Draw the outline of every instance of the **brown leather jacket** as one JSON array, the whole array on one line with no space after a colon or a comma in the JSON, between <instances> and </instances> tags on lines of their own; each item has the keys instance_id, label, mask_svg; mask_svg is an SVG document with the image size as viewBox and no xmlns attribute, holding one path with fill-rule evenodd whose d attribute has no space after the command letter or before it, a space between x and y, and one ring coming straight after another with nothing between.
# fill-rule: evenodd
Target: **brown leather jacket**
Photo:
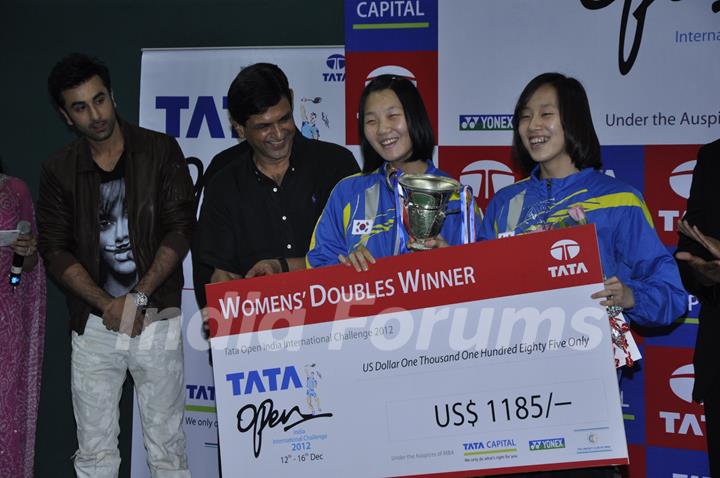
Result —
<instances>
[{"instance_id":1,"label":"brown leather jacket","mask_svg":"<svg viewBox=\"0 0 720 478\"><path fill-rule=\"evenodd\" d=\"M151 266L160 244L170 247L182 258L187 253L195 223L195 214L193 186L184 157L176 141L169 136L132 125L117 119L124 136L126 157L125 180L129 233L140 278ZM77 139L42 163L39 197L37 207L39 249L52 276L62 284L60 280L65 270L77 262L84 267L97 284L100 266L99 235L99 196L100 176L94 165L88 143L83 139ZM180 307L183 282L182 264L179 265L151 297L151 305L160 309ZM71 329L82 335L92 306L68 290L67 297Z\"/></svg>"}]
</instances>

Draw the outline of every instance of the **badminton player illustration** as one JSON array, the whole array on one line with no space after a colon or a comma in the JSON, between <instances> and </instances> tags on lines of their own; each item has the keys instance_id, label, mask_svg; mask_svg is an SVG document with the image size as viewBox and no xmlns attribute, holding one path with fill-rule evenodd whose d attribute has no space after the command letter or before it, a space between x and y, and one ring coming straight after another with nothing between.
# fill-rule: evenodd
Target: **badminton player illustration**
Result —
<instances>
[{"instance_id":1,"label":"badminton player illustration","mask_svg":"<svg viewBox=\"0 0 720 478\"><path fill-rule=\"evenodd\" d=\"M316 363L305 365L306 385L306 395L307 403L310 409L310 412L314 415L319 412L321 412L320 399L317 389L318 387L318 380L323 378L320 371L316 369Z\"/></svg>"}]
</instances>

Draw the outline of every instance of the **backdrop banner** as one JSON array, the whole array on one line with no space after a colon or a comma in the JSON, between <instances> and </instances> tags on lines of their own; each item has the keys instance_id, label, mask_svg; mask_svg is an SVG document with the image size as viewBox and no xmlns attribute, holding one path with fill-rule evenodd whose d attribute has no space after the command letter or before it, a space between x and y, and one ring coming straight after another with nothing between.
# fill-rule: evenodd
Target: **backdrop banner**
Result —
<instances>
[{"instance_id":1,"label":"backdrop banner","mask_svg":"<svg viewBox=\"0 0 720 478\"><path fill-rule=\"evenodd\" d=\"M323 140L343 144L345 128L344 107L344 50L335 47L301 48L249 48L144 50L142 57L140 102L140 125L176 137L188 161L196 185L214 155L238 142L232 131L227 111L226 96L230 84L242 67L258 62L276 63L286 74L294 94L294 113L296 124L306 135L318 137ZM184 263L185 284L182 303L185 363L186 399L184 428L187 436L189 465L193 475L205 478L218 477L218 437L215 396L208 342L201 333L201 321L193 291L191 262L189 256ZM132 474L134 478L149 477L139 415L135 404L133 425Z\"/></svg>"},{"instance_id":2,"label":"backdrop banner","mask_svg":"<svg viewBox=\"0 0 720 478\"><path fill-rule=\"evenodd\" d=\"M672 251L677 243L677 222L684 213L699 145L720 138L720 101L716 84L720 74L720 13L717 1L555 0L345 0L346 96L347 142L357 143L356 127L351 124L365 81L383 72L406 76L416 83L425 101L438 137L438 167L472 187L483 211L496 191L524 177L510 156L512 110L524 86L538 74L554 70L578 78L586 88L602 150L603 171L635 187L645 198L661 241ZM647 331L635 330L644 360L621 381L622 401L631 459L630 478L709 476L705 445L705 420L702 407L690 400L694 377L692 353L697 332L698 299L688 297L688 313L669 328Z\"/></svg>"}]
</instances>

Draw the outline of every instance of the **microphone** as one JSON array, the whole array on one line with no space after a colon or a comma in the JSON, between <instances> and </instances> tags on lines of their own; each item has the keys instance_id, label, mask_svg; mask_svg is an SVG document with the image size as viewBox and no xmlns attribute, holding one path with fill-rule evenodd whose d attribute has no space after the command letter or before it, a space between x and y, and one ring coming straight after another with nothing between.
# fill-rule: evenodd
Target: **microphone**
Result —
<instances>
[{"instance_id":1,"label":"microphone","mask_svg":"<svg viewBox=\"0 0 720 478\"><path fill-rule=\"evenodd\" d=\"M9 284L15 289L21 282L21 275L25 257L18 254L19 253L14 253L9 278ZM31 233L31 226L29 222L25 220L20 220L17 225L17 228L22 235Z\"/></svg>"}]
</instances>

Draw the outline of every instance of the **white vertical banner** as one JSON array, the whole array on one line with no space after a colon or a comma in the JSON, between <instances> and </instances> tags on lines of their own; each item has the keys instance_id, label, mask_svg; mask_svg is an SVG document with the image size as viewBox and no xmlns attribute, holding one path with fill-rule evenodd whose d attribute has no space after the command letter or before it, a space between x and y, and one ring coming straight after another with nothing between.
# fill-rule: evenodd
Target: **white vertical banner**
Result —
<instances>
[{"instance_id":1,"label":"white vertical banner","mask_svg":"<svg viewBox=\"0 0 720 478\"><path fill-rule=\"evenodd\" d=\"M314 136L325 141L343 144L345 135L344 96L345 63L344 50L340 47L248 48L144 50L142 56L139 121L141 126L175 136L186 157L198 158L206 169L214 155L240 141L232 135L225 97L232 80L243 67L259 62L275 63L284 71L294 92L294 114L297 127L307 136ZM191 260L188 256L184 263L185 282L182 300L185 367L185 406L184 429L186 434L189 464L193 477L212 478L218 476L218 425L215 410L215 392L207 342L201 332L201 321L193 291ZM133 478L150 477L142 436L141 422L136 402L134 409L131 474ZM198 181L199 167L190 167L194 182Z\"/></svg>"},{"instance_id":2,"label":"white vertical banner","mask_svg":"<svg viewBox=\"0 0 720 478\"><path fill-rule=\"evenodd\" d=\"M717 80L720 76L720 64L717 60L720 43L720 14L714 13L709 0L689 2L665 2L611 1L603 2L559 1L516 0L512 1L439 0L438 20L439 145L510 145L512 131L493 122L498 116L510 118L516 101L527 82L540 73L554 71L573 76L582 82L588 93L594 121L602 145L700 144L716 139L720 131L720 106L717 99ZM622 11L630 8L626 17Z\"/></svg>"}]
</instances>

